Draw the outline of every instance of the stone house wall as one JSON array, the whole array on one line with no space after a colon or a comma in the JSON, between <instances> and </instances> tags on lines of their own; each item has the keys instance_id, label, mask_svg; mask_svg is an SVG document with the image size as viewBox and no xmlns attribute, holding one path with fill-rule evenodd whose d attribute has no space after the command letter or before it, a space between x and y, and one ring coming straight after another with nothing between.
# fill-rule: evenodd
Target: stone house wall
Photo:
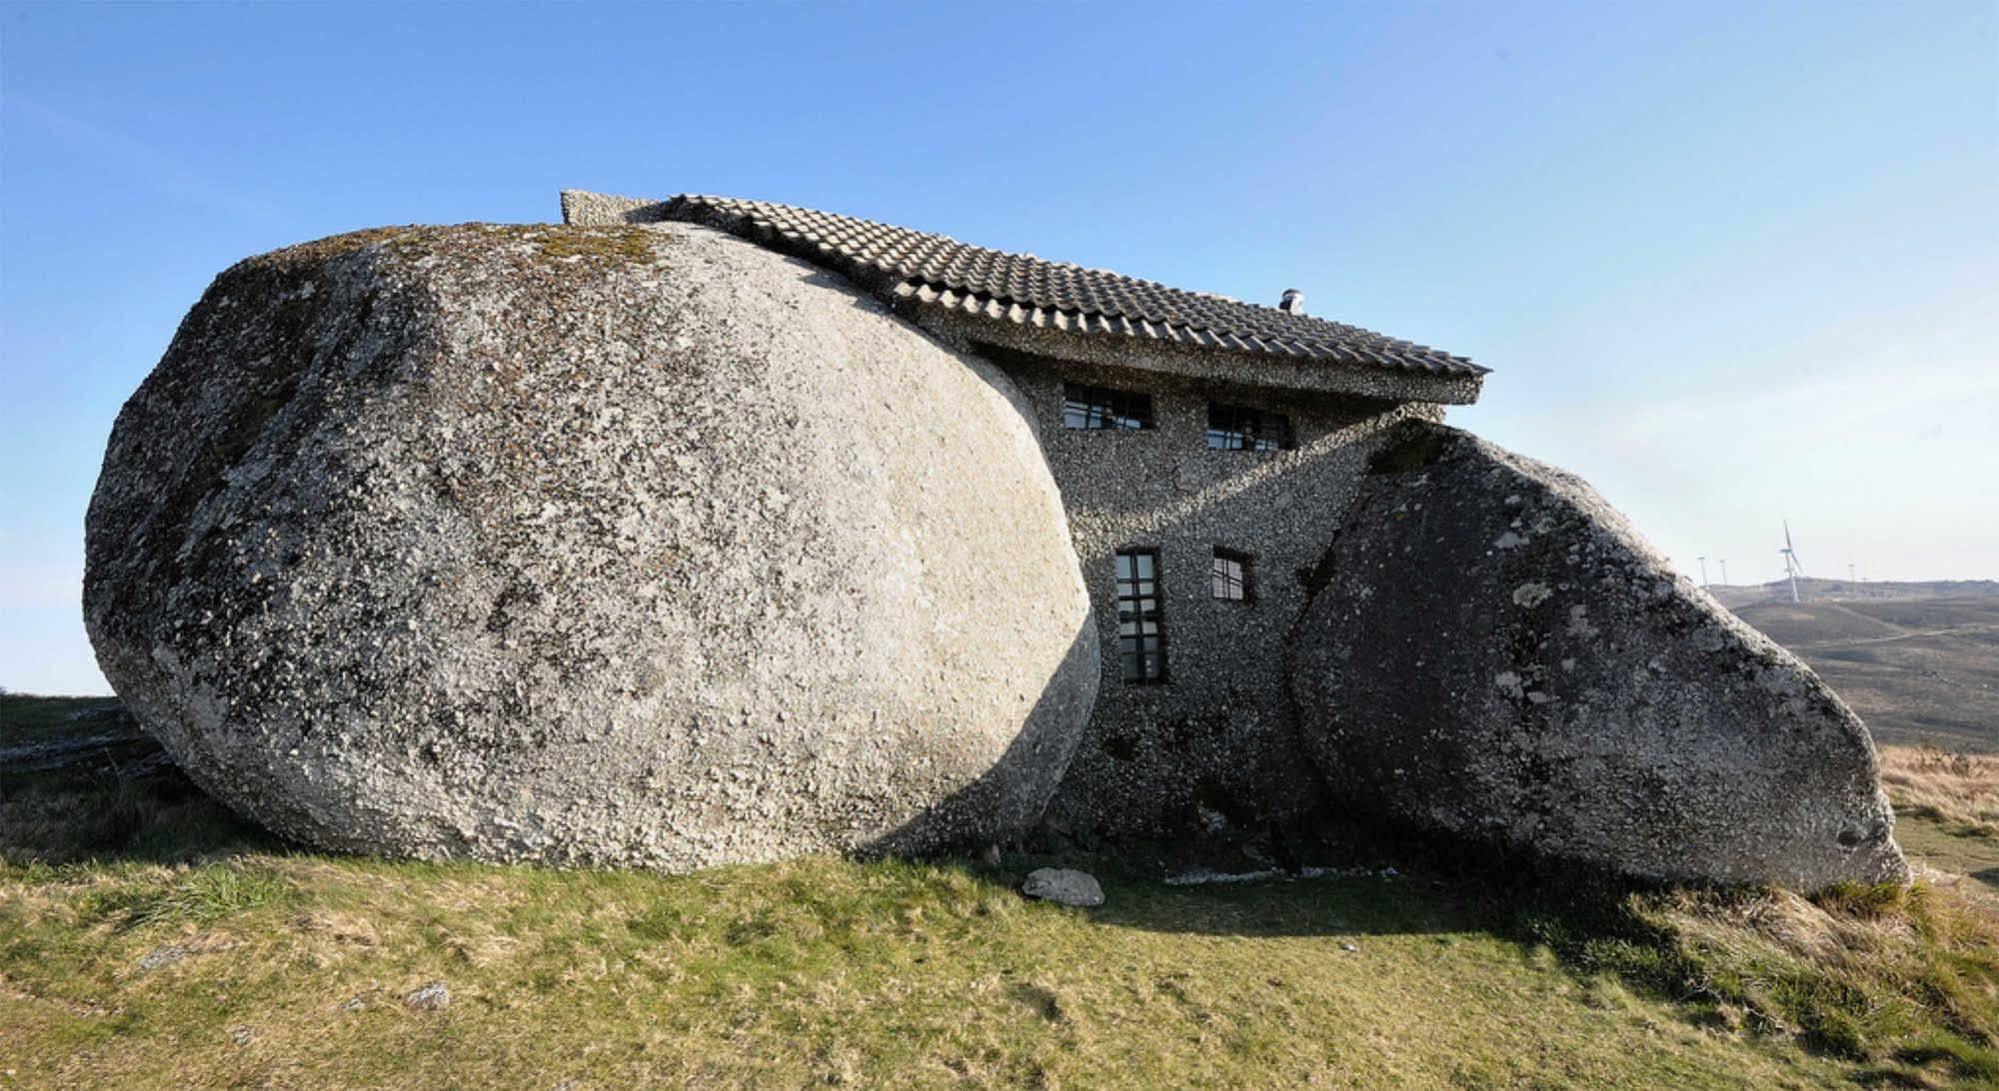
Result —
<instances>
[{"instance_id":1,"label":"stone house wall","mask_svg":"<svg viewBox=\"0 0 1999 1091\"><path fill-rule=\"evenodd\" d=\"M1388 425L1410 417L1440 418L1441 407L1190 382L1152 372L1060 362L982 344L977 350L1006 369L1029 401L1050 467L1061 490L1102 642L1102 678L1091 723L1045 821L1066 833L1148 837L1293 818L1318 799L1319 780L1302 755L1284 680L1284 640L1308 598L1307 580L1352 500L1379 435ZM1156 686L1122 680L1114 564L1117 551L1156 549L1166 638L1167 682ZM1062 420L1066 381L1152 394L1155 428L1133 431L1068 429ZM1280 452L1210 450L1205 443L1210 400L1286 413L1291 421L1296 447ZM1249 555L1252 601L1216 600L1211 593L1211 565L1217 547Z\"/></svg>"}]
</instances>

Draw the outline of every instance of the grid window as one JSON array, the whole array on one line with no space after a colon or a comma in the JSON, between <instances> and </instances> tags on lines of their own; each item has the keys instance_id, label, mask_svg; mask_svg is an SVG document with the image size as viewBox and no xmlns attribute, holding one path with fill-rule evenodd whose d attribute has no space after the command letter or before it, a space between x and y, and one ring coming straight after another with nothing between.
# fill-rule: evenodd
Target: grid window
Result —
<instances>
[{"instance_id":1,"label":"grid window","mask_svg":"<svg viewBox=\"0 0 1999 1091\"><path fill-rule=\"evenodd\" d=\"M1135 684L1157 684L1166 682L1166 664L1161 599L1158 588L1156 552L1119 552L1115 557L1122 680Z\"/></svg>"},{"instance_id":2,"label":"grid window","mask_svg":"<svg viewBox=\"0 0 1999 1091\"><path fill-rule=\"evenodd\" d=\"M1108 388L1069 383L1065 385L1064 426L1070 429L1093 430L1135 430L1154 428L1152 397L1148 394L1124 392Z\"/></svg>"},{"instance_id":3,"label":"grid window","mask_svg":"<svg viewBox=\"0 0 1999 1091\"><path fill-rule=\"evenodd\" d=\"M1246 602L1252 601L1250 581L1250 559L1247 555L1217 547L1214 554L1211 577L1211 591L1213 599Z\"/></svg>"},{"instance_id":4,"label":"grid window","mask_svg":"<svg viewBox=\"0 0 1999 1091\"><path fill-rule=\"evenodd\" d=\"M1294 444L1290 421L1287 416L1246 407L1210 403L1208 415L1207 443L1209 448L1223 450L1277 451L1291 448Z\"/></svg>"}]
</instances>

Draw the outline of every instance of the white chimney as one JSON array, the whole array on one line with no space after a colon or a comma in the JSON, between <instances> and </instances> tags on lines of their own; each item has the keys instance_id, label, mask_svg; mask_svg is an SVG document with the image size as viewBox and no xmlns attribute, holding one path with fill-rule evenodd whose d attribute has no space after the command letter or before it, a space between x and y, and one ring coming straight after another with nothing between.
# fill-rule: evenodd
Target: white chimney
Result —
<instances>
[{"instance_id":1,"label":"white chimney","mask_svg":"<svg viewBox=\"0 0 1999 1091\"><path fill-rule=\"evenodd\" d=\"M1293 288L1284 290L1278 308L1286 313L1304 315L1303 303L1304 295L1300 290Z\"/></svg>"}]
</instances>

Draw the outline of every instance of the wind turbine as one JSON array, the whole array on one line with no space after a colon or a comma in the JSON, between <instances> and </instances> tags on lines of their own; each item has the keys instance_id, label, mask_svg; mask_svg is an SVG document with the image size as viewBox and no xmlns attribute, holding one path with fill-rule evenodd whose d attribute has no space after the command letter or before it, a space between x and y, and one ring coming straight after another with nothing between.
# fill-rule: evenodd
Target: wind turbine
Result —
<instances>
[{"instance_id":1,"label":"wind turbine","mask_svg":"<svg viewBox=\"0 0 1999 1091\"><path fill-rule=\"evenodd\" d=\"M1796 581L1804 572L1793 544L1787 520L1783 522L1786 545L1780 552L1784 558L1786 575L1789 581L1792 602L1797 604L1800 600Z\"/></svg>"}]
</instances>

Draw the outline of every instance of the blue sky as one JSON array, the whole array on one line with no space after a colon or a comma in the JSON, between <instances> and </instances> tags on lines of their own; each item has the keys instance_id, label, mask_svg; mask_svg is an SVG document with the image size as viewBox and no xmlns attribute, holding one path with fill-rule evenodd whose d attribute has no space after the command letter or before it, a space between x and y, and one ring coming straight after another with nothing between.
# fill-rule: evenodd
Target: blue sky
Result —
<instances>
[{"instance_id":1,"label":"blue sky","mask_svg":"<svg viewBox=\"0 0 1999 1091\"><path fill-rule=\"evenodd\" d=\"M1790 518L1808 569L1878 578L1999 578L1999 4L1931 3L1060 5L236 6L0 5L0 687L41 692L103 691L78 618L82 517L112 419L212 276L243 255L378 223L554 220L565 185L645 195L698 190L812 205L1258 301L1299 286L1311 311L1467 354L1495 369L1482 402L1452 420L1586 476L1689 573L1698 555L1728 559L1736 583L1775 577L1780 518Z\"/></svg>"}]
</instances>

